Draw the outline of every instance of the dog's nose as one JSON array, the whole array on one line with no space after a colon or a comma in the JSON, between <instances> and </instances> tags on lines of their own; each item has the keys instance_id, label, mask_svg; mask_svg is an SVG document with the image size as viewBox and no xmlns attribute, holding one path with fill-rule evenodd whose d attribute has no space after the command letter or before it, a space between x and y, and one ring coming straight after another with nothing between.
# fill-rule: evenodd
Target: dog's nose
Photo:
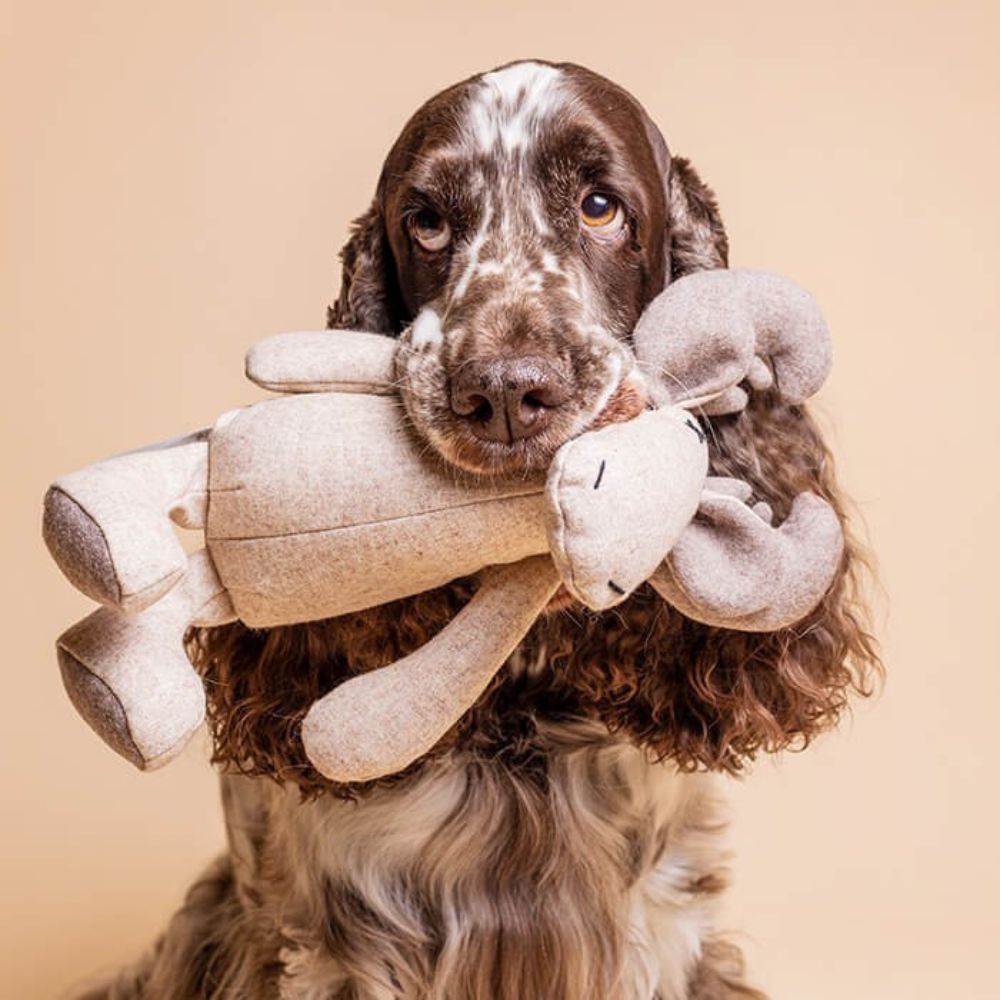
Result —
<instances>
[{"instance_id":1,"label":"dog's nose","mask_svg":"<svg viewBox=\"0 0 1000 1000\"><path fill-rule=\"evenodd\" d=\"M541 432L549 422L552 415L570 396L568 380L549 362L539 357L466 362L451 382L451 406L454 413L468 422L471 430L479 438L493 442L510 443L529 438Z\"/></svg>"}]
</instances>

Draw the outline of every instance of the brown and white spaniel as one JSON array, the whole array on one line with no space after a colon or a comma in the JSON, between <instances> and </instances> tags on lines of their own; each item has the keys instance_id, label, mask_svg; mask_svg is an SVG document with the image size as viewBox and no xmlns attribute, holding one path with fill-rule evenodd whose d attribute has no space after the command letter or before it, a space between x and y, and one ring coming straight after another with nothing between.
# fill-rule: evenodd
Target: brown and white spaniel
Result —
<instances>
[{"instance_id":1,"label":"brown and white spaniel","mask_svg":"<svg viewBox=\"0 0 1000 1000\"><path fill-rule=\"evenodd\" d=\"M729 631L688 621L647 588L607 615L560 604L541 620L477 704L429 755L400 775L364 786L331 784L308 765L298 730L307 707L338 682L409 653L451 617L475 588L474 579L348 617L263 632L236 625L192 633L189 649L205 678L230 847L197 884L149 957L92 996L314 1000L709 1000L762 996L744 983L740 954L713 927L716 902L727 881L717 772L737 772L758 753L804 745L838 718L850 690L866 691L879 662L855 599L856 546L848 542L840 574L819 607L795 627L764 635ZM429 100L406 125L385 161L373 204L356 223L343 255L342 288L328 315L331 328L361 328L405 339L402 392L416 430L451 463L486 473L545 466L558 446L611 408L640 406L620 378L630 360L630 333L644 307L669 281L693 270L727 266L727 241L714 197L687 162L671 155L658 129L631 95L581 66L518 62L457 84ZM705 418L715 473L744 478L781 518L800 491L817 491L845 515L827 451L809 414L763 391L739 415Z\"/></svg>"}]
</instances>

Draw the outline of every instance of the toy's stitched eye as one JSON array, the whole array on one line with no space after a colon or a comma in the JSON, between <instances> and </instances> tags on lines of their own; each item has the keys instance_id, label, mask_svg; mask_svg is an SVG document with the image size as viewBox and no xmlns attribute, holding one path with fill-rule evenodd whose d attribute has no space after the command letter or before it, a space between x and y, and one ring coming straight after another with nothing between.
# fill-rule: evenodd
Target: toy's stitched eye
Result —
<instances>
[{"instance_id":1,"label":"toy's stitched eye","mask_svg":"<svg viewBox=\"0 0 1000 1000\"><path fill-rule=\"evenodd\" d=\"M433 252L441 250L450 244L452 236L451 228L447 221L437 212L430 208L423 208L409 216L409 226L412 236L425 250Z\"/></svg>"},{"instance_id":2,"label":"toy's stitched eye","mask_svg":"<svg viewBox=\"0 0 1000 1000\"><path fill-rule=\"evenodd\" d=\"M590 191L581 201L579 211L581 222L586 229L598 235L615 235L623 229L625 221L625 214L623 206L614 196L598 191Z\"/></svg>"}]
</instances>

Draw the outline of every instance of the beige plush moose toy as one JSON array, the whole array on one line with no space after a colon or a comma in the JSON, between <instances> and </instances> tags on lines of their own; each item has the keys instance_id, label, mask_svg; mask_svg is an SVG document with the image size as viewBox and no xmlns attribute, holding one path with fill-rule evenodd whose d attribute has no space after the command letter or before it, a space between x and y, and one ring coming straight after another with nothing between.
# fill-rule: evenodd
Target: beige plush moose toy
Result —
<instances>
[{"instance_id":1,"label":"beige plush moose toy","mask_svg":"<svg viewBox=\"0 0 1000 1000\"><path fill-rule=\"evenodd\" d=\"M408 350L409 339L343 331L277 335L253 347L247 357L247 374L256 384L283 394L225 414L209 430L108 459L57 480L46 494L43 533L54 559L74 585L103 606L59 637L58 656L66 689L81 715L109 745L141 769L156 768L177 755L204 719L204 690L183 649L186 628L236 620L259 629L345 614L478 574L478 588L467 606L428 644L402 660L343 683L313 705L302 725L303 746L316 769L335 781L363 781L402 769L432 746L474 702L561 585L591 610L609 609L647 581L681 612L700 621L753 632L792 623L811 611L830 584L842 553L841 525L830 506L811 493L798 496L785 523L775 528L766 505L749 506L750 488L737 480L707 477L709 441L696 415L738 412L752 392L770 388L799 403L819 389L829 369L829 337L814 300L788 280L758 272L721 270L683 277L652 302L634 330L635 378L651 404L636 418L583 433L560 447L546 475L498 480L459 473L416 441L394 387L397 352ZM204 530L205 548L187 557L171 524Z\"/></svg>"}]
</instances>

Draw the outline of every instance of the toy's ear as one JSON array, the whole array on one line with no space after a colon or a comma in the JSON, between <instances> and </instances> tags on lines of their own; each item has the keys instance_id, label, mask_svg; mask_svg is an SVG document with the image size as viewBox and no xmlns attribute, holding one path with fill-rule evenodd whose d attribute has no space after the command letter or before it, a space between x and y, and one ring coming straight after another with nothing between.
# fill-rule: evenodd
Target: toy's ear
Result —
<instances>
[{"instance_id":1,"label":"toy's ear","mask_svg":"<svg viewBox=\"0 0 1000 1000\"><path fill-rule=\"evenodd\" d=\"M673 155L670 159L666 187L668 218L669 273L670 281L696 271L728 267L728 240L714 193L701 179L697 172L687 159Z\"/></svg>"},{"instance_id":2,"label":"toy's ear","mask_svg":"<svg viewBox=\"0 0 1000 1000\"><path fill-rule=\"evenodd\" d=\"M350 237L341 251L342 271L341 287L337 298L327 310L327 327L331 329L357 329L386 334L399 334L407 319L399 291L395 263L389 243L381 207L377 198L367 211L353 223Z\"/></svg>"}]
</instances>

